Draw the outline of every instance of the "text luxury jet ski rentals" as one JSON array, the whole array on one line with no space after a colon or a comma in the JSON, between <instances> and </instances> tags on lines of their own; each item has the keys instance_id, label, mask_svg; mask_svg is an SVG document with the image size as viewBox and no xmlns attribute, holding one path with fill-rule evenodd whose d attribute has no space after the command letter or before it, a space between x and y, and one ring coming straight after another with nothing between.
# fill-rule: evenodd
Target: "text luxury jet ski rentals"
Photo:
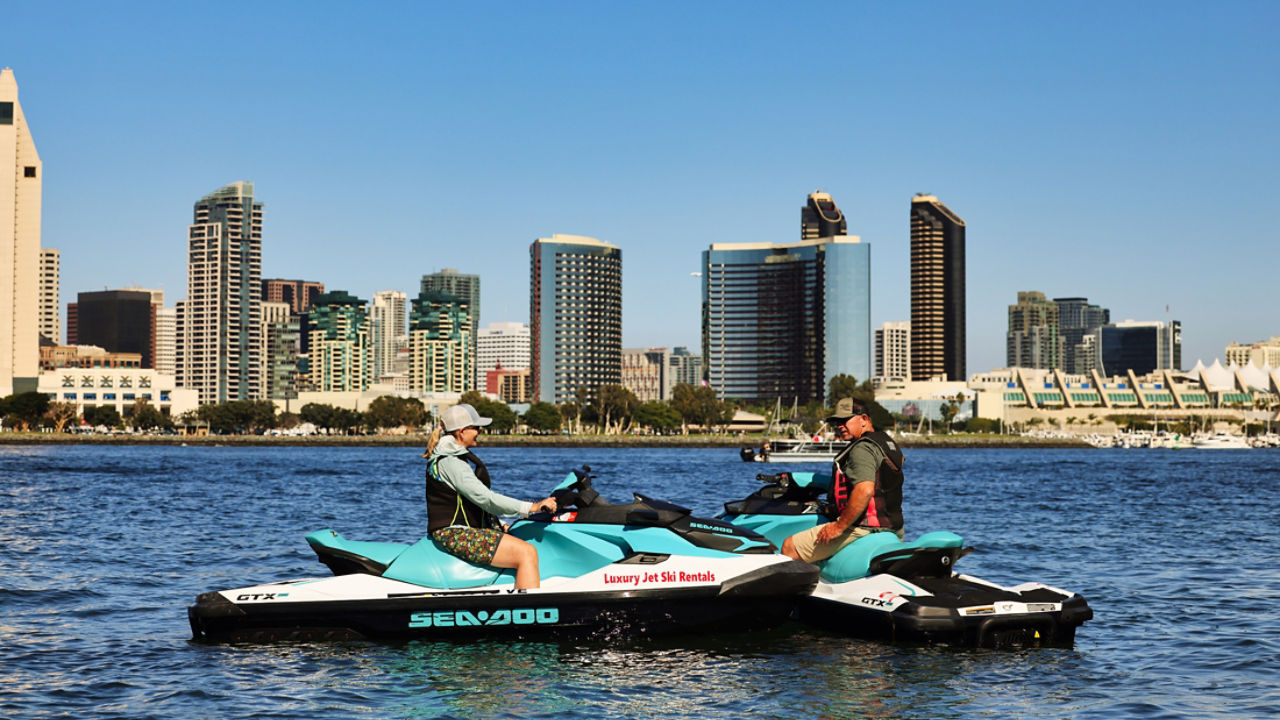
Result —
<instances>
[{"instance_id":1,"label":"text luxury jet ski rentals","mask_svg":"<svg viewBox=\"0 0 1280 720\"><path fill-rule=\"evenodd\" d=\"M194 638L219 641L294 639L478 637L488 635L592 635L622 628L647 635L698 630L759 628L783 622L792 613L797 599L812 591L819 576L815 566L778 555L770 542L753 531L714 519L694 517L683 507L637 494L631 504L609 505L592 487L588 467L572 472L552 495L561 511L515 521L509 532L538 548L541 588L515 590L513 571L472 564L445 552L428 536L413 544L351 541L331 529L312 533L305 538L334 577L278 582L200 594L188 612Z\"/></svg>"},{"instance_id":2,"label":"text luxury jet ski rentals","mask_svg":"<svg viewBox=\"0 0 1280 720\"><path fill-rule=\"evenodd\" d=\"M867 639L903 640L991 647L1014 645L1072 645L1076 629L1094 614L1082 596L1033 581L1007 588L953 571L956 561L973 550L963 547L962 537L950 532L930 532L911 542L901 542L893 532L879 532L862 537L819 564L822 576L812 594L800 601L798 616L804 622ZM831 478L824 474L799 472L756 476L769 484L742 500L727 503L719 519L758 532L780 547L787 537L829 521L827 504L819 498L826 490Z\"/></svg>"}]
</instances>

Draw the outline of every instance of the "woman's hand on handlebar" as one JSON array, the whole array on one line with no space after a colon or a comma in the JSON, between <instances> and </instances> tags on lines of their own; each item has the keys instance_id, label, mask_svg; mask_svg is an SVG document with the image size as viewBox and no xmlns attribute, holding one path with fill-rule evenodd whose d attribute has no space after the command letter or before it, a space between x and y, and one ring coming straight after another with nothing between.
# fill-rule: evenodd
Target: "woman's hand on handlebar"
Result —
<instances>
[{"instance_id":1,"label":"woman's hand on handlebar","mask_svg":"<svg viewBox=\"0 0 1280 720\"><path fill-rule=\"evenodd\" d=\"M557 504L555 498L549 497L540 501L533 503L531 512L547 512L554 513L557 508Z\"/></svg>"}]
</instances>

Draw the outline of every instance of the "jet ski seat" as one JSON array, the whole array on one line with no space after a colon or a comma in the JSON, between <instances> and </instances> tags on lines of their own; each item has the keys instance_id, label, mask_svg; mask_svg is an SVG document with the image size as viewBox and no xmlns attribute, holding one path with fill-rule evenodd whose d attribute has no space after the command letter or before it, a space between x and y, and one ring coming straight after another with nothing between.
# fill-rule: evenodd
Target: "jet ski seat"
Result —
<instances>
[{"instance_id":1,"label":"jet ski seat","mask_svg":"<svg viewBox=\"0 0 1280 720\"><path fill-rule=\"evenodd\" d=\"M847 582L867 576L875 565L877 571L896 560L905 560L919 554L957 554L963 546L963 538L957 534L945 531L935 531L923 535L909 543L900 542L894 533L879 532L864 536L826 560L819 563L821 578L833 583Z\"/></svg>"}]
</instances>

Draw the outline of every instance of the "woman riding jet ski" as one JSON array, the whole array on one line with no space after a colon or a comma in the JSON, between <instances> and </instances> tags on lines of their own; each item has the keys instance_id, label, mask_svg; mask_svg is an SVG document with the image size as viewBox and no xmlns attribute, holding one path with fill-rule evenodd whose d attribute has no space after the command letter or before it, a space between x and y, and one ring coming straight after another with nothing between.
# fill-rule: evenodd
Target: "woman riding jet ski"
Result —
<instances>
[{"instance_id":1,"label":"woman riding jet ski","mask_svg":"<svg viewBox=\"0 0 1280 720\"><path fill-rule=\"evenodd\" d=\"M1077 594L1034 582L1006 588L952 571L956 561L973 550L963 547L963 538L951 532L930 532L911 542L903 542L892 532L879 532L864 536L818 564L822 572L816 588L798 604L800 620L855 636L873 639L906 640L989 647L1044 644L1071 645L1077 627L1094 616L1085 599ZM721 520L758 532L777 545L796 533L828 521L828 508L820 498L830 483L829 475L799 472L756 476L769 484L744 499L726 504Z\"/></svg>"},{"instance_id":2,"label":"woman riding jet ski","mask_svg":"<svg viewBox=\"0 0 1280 720\"><path fill-rule=\"evenodd\" d=\"M592 487L588 468L572 471L552 495L560 511L513 522L509 533L537 547L542 587L516 590L513 571L476 565L444 552L429 536L412 545L346 540L333 529L308 534L306 540L335 577L289 581L204 593L187 609L194 638L223 641L289 639L478 637L484 635L589 635L627 626L645 634L763 626L780 623L790 615L797 599L813 591L819 573L812 565L780 556L770 542L753 531L713 519L693 517L688 509L637 494L632 504L610 506Z\"/></svg>"}]
</instances>

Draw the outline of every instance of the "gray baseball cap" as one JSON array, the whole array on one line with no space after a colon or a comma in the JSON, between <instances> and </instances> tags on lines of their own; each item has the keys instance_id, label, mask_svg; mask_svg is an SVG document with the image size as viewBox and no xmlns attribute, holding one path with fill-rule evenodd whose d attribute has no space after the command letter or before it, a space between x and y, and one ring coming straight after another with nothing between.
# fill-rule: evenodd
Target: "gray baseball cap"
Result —
<instances>
[{"instance_id":1,"label":"gray baseball cap","mask_svg":"<svg viewBox=\"0 0 1280 720\"><path fill-rule=\"evenodd\" d=\"M463 403L450 407L441 412L441 420L446 432L452 432L462 428L473 426L480 427L487 426L492 422L492 418L486 418L479 415L472 405Z\"/></svg>"}]
</instances>

